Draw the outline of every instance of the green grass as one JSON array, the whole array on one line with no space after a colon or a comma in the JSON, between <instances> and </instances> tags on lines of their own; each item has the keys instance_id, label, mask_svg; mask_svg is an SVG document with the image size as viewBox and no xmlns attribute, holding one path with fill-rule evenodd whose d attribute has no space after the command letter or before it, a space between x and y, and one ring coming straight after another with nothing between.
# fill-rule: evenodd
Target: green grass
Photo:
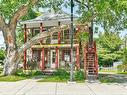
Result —
<instances>
[{"instance_id":1,"label":"green grass","mask_svg":"<svg viewBox=\"0 0 127 95\"><path fill-rule=\"evenodd\" d=\"M3 82L14 82L22 80L28 79L28 77L25 77L12 75L10 76L0 76L0 81Z\"/></svg>"},{"instance_id":2,"label":"green grass","mask_svg":"<svg viewBox=\"0 0 127 95\"><path fill-rule=\"evenodd\" d=\"M69 81L70 77L70 75L66 70L62 69L58 69L53 75L47 76L46 76L37 82L65 82ZM74 81L78 82L79 83L85 82L84 81L84 73L81 71L76 71L74 74Z\"/></svg>"},{"instance_id":3,"label":"green grass","mask_svg":"<svg viewBox=\"0 0 127 95\"><path fill-rule=\"evenodd\" d=\"M69 77L67 78L62 78L58 76L47 76L38 81L39 82L65 82L69 81ZM81 80L74 80L78 83L84 83L86 81L83 79Z\"/></svg>"},{"instance_id":4,"label":"green grass","mask_svg":"<svg viewBox=\"0 0 127 95\"><path fill-rule=\"evenodd\" d=\"M70 79L68 78L62 78L58 76L47 76L42 79L37 82L66 82Z\"/></svg>"},{"instance_id":5,"label":"green grass","mask_svg":"<svg viewBox=\"0 0 127 95\"><path fill-rule=\"evenodd\" d=\"M34 71L34 69L31 73L31 71L24 71L21 69L17 70L17 73L14 75L6 76L0 75L0 82L14 82L22 80L29 79L33 78L37 76L41 76L43 74L39 71ZM1 67L0 70L1 71L2 71Z\"/></svg>"},{"instance_id":6,"label":"green grass","mask_svg":"<svg viewBox=\"0 0 127 95\"><path fill-rule=\"evenodd\" d=\"M123 74L127 75L127 72L117 72L117 74Z\"/></svg>"},{"instance_id":7,"label":"green grass","mask_svg":"<svg viewBox=\"0 0 127 95\"><path fill-rule=\"evenodd\" d=\"M127 82L126 79L123 78L123 79L120 78L110 74L111 75L107 74L99 74L99 81L103 83L122 83Z\"/></svg>"},{"instance_id":8,"label":"green grass","mask_svg":"<svg viewBox=\"0 0 127 95\"><path fill-rule=\"evenodd\" d=\"M99 70L99 72L106 72L109 73L107 72L117 73L117 71L115 70Z\"/></svg>"}]
</instances>

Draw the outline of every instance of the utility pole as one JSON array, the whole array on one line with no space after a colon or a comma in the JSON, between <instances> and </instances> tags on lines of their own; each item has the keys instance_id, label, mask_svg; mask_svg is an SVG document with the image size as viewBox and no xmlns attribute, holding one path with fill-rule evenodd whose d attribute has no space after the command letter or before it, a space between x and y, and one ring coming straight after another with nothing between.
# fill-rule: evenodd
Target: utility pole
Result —
<instances>
[{"instance_id":1,"label":"utility pole","mask_svg":"<svg viewBox=\"0 0 127 95\"><path fill-rule=\"evenodd\" d=\"M73 0L71 0L71 34L70 32L71 36L70 34L71 38L71 58L70 71L70 80L72 83L74 76L74 71L73 73L74 65L74 60L73 56L74 58L73 53L73 35L74 31L73 22L73 9L74 5Z\"/></svg>"}]
</instances>

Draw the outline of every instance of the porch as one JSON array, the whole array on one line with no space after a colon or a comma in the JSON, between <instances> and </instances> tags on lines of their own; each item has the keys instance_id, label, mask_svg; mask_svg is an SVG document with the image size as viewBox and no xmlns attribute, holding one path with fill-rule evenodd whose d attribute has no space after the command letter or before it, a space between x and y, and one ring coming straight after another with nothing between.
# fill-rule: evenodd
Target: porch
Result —
<instances>
[{"instance_id":1,"label":"porch","mask_svg":"<svg viewBox=\"0 0 127 95\"><path fill-rule=\"evenodd\" d=\"M71 49L69 44L63 44L59 45L58 44L54 45L34 45L32 48L32 59L36 60L39 68L44 71L44 70L51 69L49 70L61 68L68 69L69 67L69 65L71 61ZM73 49L74 54L74 58L73 60L76 64L75 63L76 68L80 69L78 68L80 68L79 51L79 45L77 44L74 45L74 51Z\"/></svg>"}]
</instances>

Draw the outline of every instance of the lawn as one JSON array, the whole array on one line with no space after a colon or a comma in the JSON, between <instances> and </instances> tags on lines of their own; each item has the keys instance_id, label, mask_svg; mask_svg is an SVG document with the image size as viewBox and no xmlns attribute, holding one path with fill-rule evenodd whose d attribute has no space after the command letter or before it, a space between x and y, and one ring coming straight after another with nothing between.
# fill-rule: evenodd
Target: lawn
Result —
<instances>
[{"instance_id":1,"label":"lawn","mask_svg":"<svg viewBox=\"0 0 127 95\"><path fill-rule=\"evenodd\" d=\"M117 70L99 70L99 72L104 72L109 73L107 72L112 73L117 73Z\"/></svg>"},{"instance_id":2,"label":"lawn","mask_svg":"<svg viewBox=\"0 0 127 95\"><path fill-rule=\"evenodd\" d=\"M62 78L59 76L45 76L45 77L38 81L39 82L65 82L69 81L69 77L63 78ZM85 82L85 81L84 77L83 79L79 79L81 80L74 79L74 81L78 82L76 83L81 83Z\"/></svg>"},{"instance_id":3,"label":"lawn","mask_svg":"<svg viewBox=\"0 0 127 95\"><path fill-rule=\"evenodd\" d=\"M62 78L58 76L52 76L54 75L50 76L47 76L38 81L39 82L66 82L70 79L68 78Z\"/></svg>"},{"instance_id":4,"label":"lawn","mask_svg":"<svg viewBox=\"0 0 127 95\"><path fill-rule=\"evenodd\" d=\"M123 83L127 82L127 77L123 75L122 76L117 74L99 74L99 78L98 78L100 82L105 83Z\"/></svg>"},{"instance_id":5,"label":"lawn","mask_svg":"<svg viewBox=\"0 0 127 95\"><path fill-rule=\"evenodd\" d=\"M6 76L0 75L0 82L14 82L22 80L29 79L39 76L40 76L43 74L39 71L31 71L33 72L26 70L28 71L24 71L20 69L21 70L17 70L17 73L14 75ZM0 70L2 70L1 68Z\"/></svg>"},{"instance_id":6,"label":"lawn","mask_svg":"<svg viewBox=\"0 0 127 95\"><path fill-rule=\"evenodd\" d=\"M20 76L12 75L10 76L0 76L0 81L3 82L14 82L27 79L30 77L26 77Z\"/></svg>"},{"instance_id":7,"label":"lawn","mask_svg":"<svg viewBox=\"0 0 127 95\"><path fill-rule=\"evenodd\" d=\"M69 81L70 77L70 74L66 71L62 69L58 69L53 75L43 77L42 79L37 82L65 82ZM74 81L79 82L77 83L85 82L84 73L85 72L80 71L76 71L74 74Z\"/></svg>"}]
</instances>

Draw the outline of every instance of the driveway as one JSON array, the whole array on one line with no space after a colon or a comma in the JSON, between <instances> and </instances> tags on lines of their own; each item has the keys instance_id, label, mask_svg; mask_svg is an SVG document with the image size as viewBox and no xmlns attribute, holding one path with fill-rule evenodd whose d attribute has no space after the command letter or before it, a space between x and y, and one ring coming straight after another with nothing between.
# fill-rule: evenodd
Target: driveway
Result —
<instances>
[{"instance_id":1,"label":"driveway","mask_svg":"<svg viewBox=\"0 0 127 95\"><path fill-rule=\"evenodd\" d=\"M32 80L28 79L30 80L25 80L17 82L0 82L0 95L127 95L127 83L122 84L114 83L110 84L104 83L78 83L72 84L64 83L42 82L36 82L36 80Z\"/></svg>"}]
</instances>

